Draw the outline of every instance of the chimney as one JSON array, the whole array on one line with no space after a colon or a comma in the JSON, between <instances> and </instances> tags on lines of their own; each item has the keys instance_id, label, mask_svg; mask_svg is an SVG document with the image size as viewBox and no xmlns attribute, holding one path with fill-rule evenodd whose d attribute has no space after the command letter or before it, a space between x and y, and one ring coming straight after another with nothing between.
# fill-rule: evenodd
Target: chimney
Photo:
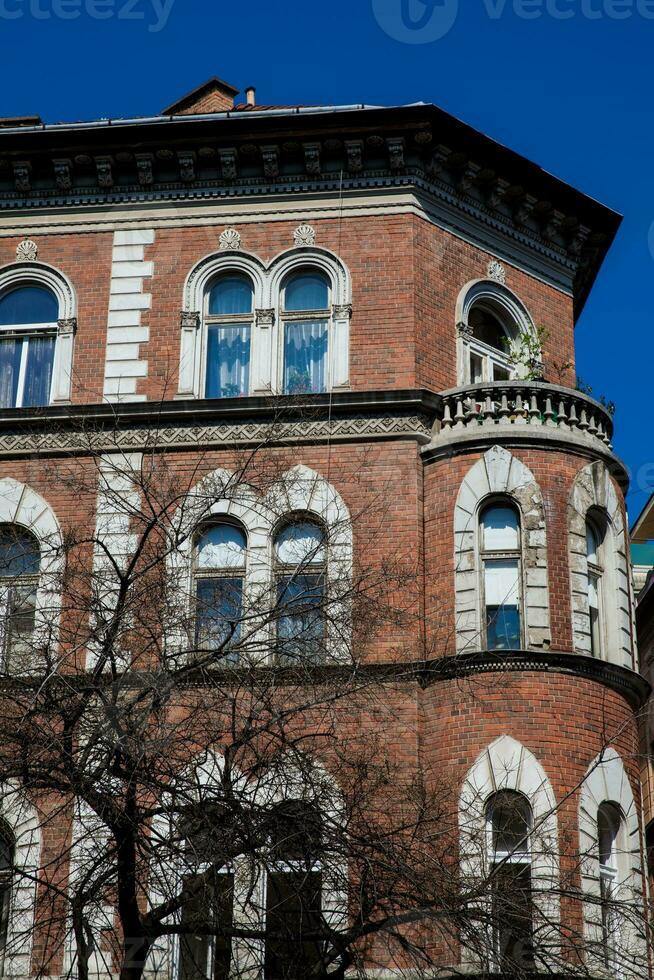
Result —
<instances>
[{"instance_id":1,"label":"chimney","mask_svg":"<svg viewBox=\"0 0 654 980\"><path fill-rule=\"evenodd\" d=\"M253 86L248 86L245 90L247 105L252 107L256 107L256 88Z\"/></svg>"}]
</instances>

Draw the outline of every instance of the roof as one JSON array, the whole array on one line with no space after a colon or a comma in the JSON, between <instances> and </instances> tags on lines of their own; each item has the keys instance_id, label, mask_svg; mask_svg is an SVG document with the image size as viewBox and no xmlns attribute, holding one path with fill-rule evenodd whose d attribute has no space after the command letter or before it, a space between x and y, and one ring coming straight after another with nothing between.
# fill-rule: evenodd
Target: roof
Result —
<instances>
[{"instance_id":1,"label":"roof","mask_svg":"<svg viewBox=\"0 0 654 980\"><path fill-rule=\"evenodd\" d=\"M163 110L162 115L173 115L186 112L193 112L196 106L204 109L205 103L211 112L214 106L219 111L233 107L234 98L240 91L218 77L214 76L180 98Z\"/></svg>"},{"instance_id":2,"label":"roof","mask_svg":"<svg viewBox=\"0 0 654 980\"><path fill-rule=\"evenodd\" d=\"M635 544L644 544L654 539L654 494L652 494L632 528L631 533L631 541Z\"/></svg>"}]
</instances>

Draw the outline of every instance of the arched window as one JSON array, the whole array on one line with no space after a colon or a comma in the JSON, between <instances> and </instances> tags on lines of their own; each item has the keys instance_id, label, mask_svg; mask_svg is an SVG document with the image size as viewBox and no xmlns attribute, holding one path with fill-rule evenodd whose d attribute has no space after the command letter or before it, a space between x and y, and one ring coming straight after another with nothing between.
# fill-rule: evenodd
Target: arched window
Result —
<instances>
[{"instance_id":1,"label":"arched window","mask_svg":"<svg viewBox=\"0 0 654 980\"><path fill-rule=\"evenodd\" d=\"M325 618L324 602L325 598L326 546L324 530L321 525L307 518L300 518L283 526L276 536L275 545L275 564L277 591L277 655L281 662L291 663L301 659L313 662L324 658Z\"/></svg>"},{"instance_id":2,"label":"arched window","mask_svg":"<svg viewBox=\"0 0 654 980\"><path fill-rule=\"evenodd\" d=\"M533 966L532 864L530 838L533 825L532 809L527 799L521 793L504 790L492 795L487 806L487 827L493 903L492 915L496 964L501 971L523 970Z\"/></svg>"},{"instance_id":3,"label":"arched window","mask_svg":"<svg viewBox=\"0 0 654 980\"><path fill-rule=\"evenodd\" d=\"M243 585L245 573L247 550L247 535L237 524L221 523L204 527L196 538L194 553L195 638L199 657L210 651L220 653L220 662L234 662L239 658L234 647L240 640L243 600Z\"/></svg>"},{"instance_id":4,"label":"arched window","mask_svg":"<svg viewBox=\"0 0 654 980\"><path fill-rule=\"evenodd\" d=\"M247 396L250 391L250 355L253 314L253 285L248 276L238 273L231 273L222 276L214 282L207 292L205 302L206 345L205 398L229 398Z\"/></svg>"},{"instance_id":5,"label":"arched window","mask_svg":"<svg viewBox=\"0 0 654 980\"><path fill-rule=\"evenodd\" d=\"M283 391L288 394L320 393L326 391L328 386L328 347L331 292L328 278L320 272L308 269L290 276L284 284L282 293L283 351Z\"/></svg>"},{"instance_id":6,"label":"arched window","mask_svg":"<svg viewBox=\"0 0 654 980\"><path fill-rule=\"evenodd\" d=\"M7 289L0 297L0 408L45 406L50 402L59 311L58 300L51 290L39 285L25 285Z\"/></svg>"},{"instance_id":7,"label":"arched window","mask_svg":"<svg viewBox=\"0 0 654 980\"><path fill-rule=\"evenodd\" d=\"M607 969L614 969L619 938L619 908L617 904L619 880L619 851L622 823L622 817L617 807L611 803L604 803L599 807L597 821L601 907L602 915L602 936L604 961Z\"/></svg>"},{"instance_id":8,"label":"arched window","mask_svg":"<svg viewBox=\"0 0 654 980\"><path fill-rule=\"evenodd\" d=\"M264 976L265 980L303 980L313 974L317 964L321 963L323 947L321 940L322 868L321 862L322 830L320 814L315 806L299 801L286 801L277 806L271 815L266 882L266 934Z\"/></svg>"},{"instance_id":9,"label":"arched window","mask_svg":"<svg viewBox=\"0 0 654 980\"><path fill-rule=\"evenodd\" d=\"M516 331L514 326L507 323L506 315L493 308L490 304L476 303L468 314L468 345L467 382L471 384L496 381L506 381L515 376L515 370L510 354L510 344Z\"/></svg>"},{"instance_id":10,"label":"arched window","mask_svg":"<svg viewBox=\"0 0 654 980\"><path fill-rule=\"evenodd\" d=\"M0 526L0 650L2 658L2 671L19 673L28 668L34 662L33 636L35 629L36 602L41 558L38 542L29 531L14 525Z\"/></svg>"},{"instance_id":11,"label":"arched window","mask_svg":"<svg viewBox=\"0 0 654 980\"><path fill-rule=\"evenodd\" d=\"M4 822L0 822L0 967L2 966L3 954L6 947L9 923L14 859L14 840L11 832Z\"/></svg>"},{"instance_id":12,"label":"arched window","mask_svg":"<svg viewBox=\"0 0 654 980\"><path fill-rule=\"evenodd\" d=\"M183 883L186 900L182 908L179 965L179 980L229 980L232 946L234 877L228 858L231 834L221 807L204 804L189 816L184 829L186 838L184 862L186 870Z\"/></svg>"},{"instance_id":13,"label":"arched window","mask_svg":"<svg viewBox=\"0 0 654 980\"><path fill-rule=\"evenodd\" d=\"M601 554L604 535L600 531L599 522L589 517L586 523L586 536L588 571L588 599L590 626L591 656L601 658L603 654L603 630L604 626L602 613L603 593L603 567Z\"/></svg>"},{"instance_id":14,"label":"arched window","mask_svg":"<svg viewBox=\"0 0 654 980\"><path fill-rule=\"evenodd\" d=\"M483 599L486 650L516 650L522 648L522 596L521 579L522 575L520 518L516 507L507 501L497 500L485 507L480 514L480 531Z\"/></svg>"}]
</instances>

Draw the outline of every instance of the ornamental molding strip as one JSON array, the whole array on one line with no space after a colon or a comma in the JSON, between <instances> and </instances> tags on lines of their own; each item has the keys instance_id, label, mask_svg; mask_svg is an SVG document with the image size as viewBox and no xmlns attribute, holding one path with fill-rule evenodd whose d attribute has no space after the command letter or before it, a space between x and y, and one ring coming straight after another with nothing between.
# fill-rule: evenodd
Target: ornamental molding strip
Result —
<instances>
[{"instance_id":1,"label":"ornamental molding strip","mask_svg":"<svg viewBox=\"0 0 654 980\"><path fill-rule=\"evenodd\" d=\"M233 228L227 228L219 235L219 249L222 251L236 251L241 249L242 242L242 238L239 232Z\"/></svg>"},{"instance_id":2,"label":"ornamental molding strip","mask_svg":"<svg viewBox=\"0 0 654 980\"><path fill-rule=\"evenodd\" d=\"M25 239L16 247L16 259L20 262L36 262L38 255L38 247L36 243L29 239Z\"/></svg>"},{"instance_id":3,"label":"ornamental molding strip","mask_svg":"<svg viewBox=\"0 0 654 980\"><path fill-rule=\"evenodd\" d=\"M303 224L296 229L293 236L295 245L299 247L303 246L312 247L316 245L316 231L311 225Z\"/></svg>"},{"instance_id":4,"label":"ornamental molding strip","mask_svg":"<svg viewBox=\"0 0 654 980\"><path fill-rule=\"evenodd\" d=\"M426 413L373 415L358 413L339 418L312 418L310 407L305 417L284 422L268 421L230 421L207 425L196 425L191 415L187 425L146 425L106 430L85 430L83 422L75 429L27 433L23 430L0 433L0 457L14 457L36 454L58 455L67 453L141 451L160 449L199 448L205 449L211 446L276 444L365 439L415 438L421 445L429 441L433 419Z\"/></svg>"}]
</instances>

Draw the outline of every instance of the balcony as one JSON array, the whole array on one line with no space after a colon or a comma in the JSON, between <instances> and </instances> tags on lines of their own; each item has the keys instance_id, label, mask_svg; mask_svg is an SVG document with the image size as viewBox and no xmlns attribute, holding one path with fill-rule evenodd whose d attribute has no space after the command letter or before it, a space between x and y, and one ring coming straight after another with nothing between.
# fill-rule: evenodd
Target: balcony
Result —
<instances>
[{"instance_id":1,"label":"balcony","mask_svg":"<svg viewBox=\"0 0 654 980\"><path fill-rule=\"evenodd\" d=\"M597 401L577 391L544 382L522 381L505 381L471 385L442 392L443 408L441 425L436 424L432 447L439 447L457 442L469 443L503 435L523 442L533 439L581 445L603 455L612 454L613 420L607 410Z\"/></svg>"}]
</instances>

